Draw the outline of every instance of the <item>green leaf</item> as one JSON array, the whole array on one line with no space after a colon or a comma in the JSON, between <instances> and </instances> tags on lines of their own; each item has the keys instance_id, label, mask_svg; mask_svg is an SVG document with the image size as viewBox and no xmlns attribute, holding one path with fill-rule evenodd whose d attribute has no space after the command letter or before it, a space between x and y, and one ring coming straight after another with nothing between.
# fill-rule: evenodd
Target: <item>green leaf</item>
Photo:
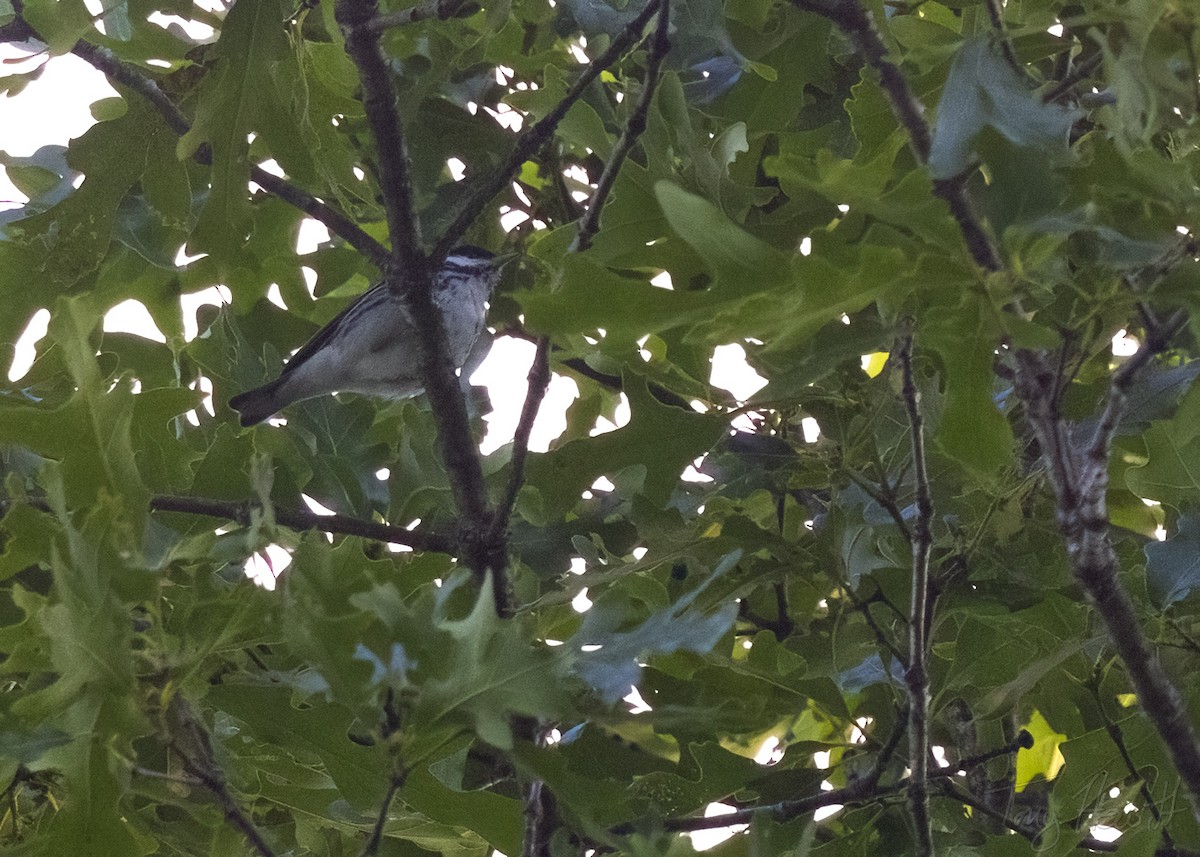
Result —
<instances>
[{"instance_id":1,"label":"green leaf","mask_svg":"<svg viewBox=\"0 0 1200 857\"><path fill-rule=\"evenodd\" d=\"M36 259L26 273L36 273L43 289L38 306L48 306L54 297L74 288L79 281L97 271L109 248L117 206L141 175L149 152L166 132L159 117L141 100L130 102L129 110L120 118L96 124L71 144L67 158L71 169L84 174L84 181L75 192L65 196L49 209L7 224L8 238L23 243ZM13 293L21 305L29 306L30 292L17 289L17 283L3 282L0 286L4 293Z\"/></svg>"},{"instance_id":2,"label":"green leaf","mask_svg":"<svg viewBox=\"0 0 1200 857\"><path fill-rule=\"evenodd\" d=\"M551 333L593 333L600 327L619 336L636 338L642 335L696 322L707 316L719 298L707 292L689 292L658 288L645 281L618 276L592 262L586 255L573 254L562 261L562 286L554 293L530 292L518 296L526 315L526 321L533 330Z\"/></svg>"},{"instance_id":3,"label":"green leaf","mask_svg":"<svg viewBox=\"0 0 1200 857\"><path fill-rule=\"evenodd\" d=\"M929 161L930 172L937 179L949 179L965 171L973 163L973 142L984 127L991 127L1015 145L1040 150L1044 155L1065 155L1067 133L1081 112L1045 103L1032 92L1021 77L993 47L990 39L976 38L965 42L955 58L938 106Z\"/></svg>"},{"instance_id":4,"label":"green leaf","mask_svg":"<svg viewBox=\"0 0 1200 857\"><path fill-rule=\"evenodd\" d=\"M28 21L46 43L53 55L61 55L69 52L76 42L92 29L92 21L87 9L82 2L58 2L58 0L32 0L23 4L22 16Z\"/></svg>"},{"instance_id":5,"label":"green leaf","mask_svg":"<svg viewBox=\"0 0 1200 857\"><path fill-rule=\"evenodd\" d=\"M1148 459L1143 466L1134 466L1126 471L1126 483L1133 492L1142 498L1155 500L1179 508L1188 507L1200 500L1200 435L1190 426L1178 419L1168 422L1156 422L1142 435Z\"/></svg>"},{"instance_id":6,"label":"green leaf","mask_svg":"<svg viewBox=\"0 0 1200 857\"><path fill-rule=\"evenodd\" d=\"M209 689L206 699L213 707L234 717L246 727L241 733L255 741L287 749L301 758L315 759L336 785L344 799L358 809L371 808L382 798L387 785L386 766L374 750L354 744L346 735L353 721L349 710L342 706L318 702L306 704L303 710L296 708L288 688L225 684Z\"/></svg>"},{"instance_id":7,"label":"green leaf","mask_svg":"<svg viewBox=\"0 0 1200 857\"><path fill-rule=\"evenodd\" d=\"M660 181L655 184L655 194L671 228L693 248L714 274L714 290L727 294L747 294L778 283L780 273L787 271L787 259L780 253L742 229L711 203L668 182Z\"/></svg>"},{"instance_id":8,"label":"green leaf","mask_svg":"<svg viewBox=\"0 0 1200 857\"><path fill-rule=\"evenodd\" d=\"M213 156L211 189L192 238L200 248L216 250L224 263L236 257L249 231L250 213L248 189L250 164L248 134L259 128L264 116L273 116L272 102L279 97L263 72L284 59L287 47L283 25L287 12L281 0L235 3L224 21L214 54L220 72L205 78L192 128L179 142L179 155L188 157L205 141L211 142Z\"/></svg>"},{"instance_id":9,"label":"green leaf","mask_svg":"<svg viewBox=\"0 0 1200 857\"><path fill-rule=\"evenodd\" d=\"M582 494L600 475L611 475L630 465L644 465L647 471L641 493L659 507L666 503L688 464L711 447L725 431L725 420L717 414L701 414L662 404L651 393L645 379L630 372L626 374L623 388L629 399L631 415L629 425L597 436L574 440L548 453L531 457L528 463L529 481L540 492L547 507L564 511L576 507Z\"/></svg>"},{"instance_id":10,"label":"green leaf","mask_svg":"<svg viewBox=\"0 0 1200 857\"><path fill-rule=\"evenodd\" d=\"M1146 558L1147 588L1152 601L1158 609L1165 610L1174 603L1186 598L1200 586L1200 517L1193 514L1187 514L1180 517L1178 531L1165 541L1150 541L1143 548Z\"/></svg>"},{"instance_id":11,"label":"green leaf","mask_svg":"<svg viewBox=\"0 0 1200 857\"><path fill-rule=\"evenodd\" d=\"M946 388L944 409L935 437L942 450L981 476L990 476L1011 461L1014 435L1008 421L996 405L993 367L999 334L996 320L985 303L976 296L967 294L955 308L941 308L931 313L925 343L941 355Z\"/></svg>"},{"instance_id":12,"label":"green leaf","mask_svg":"<svg viewBox=\"0 0 1200 857\"><path fill-rule=\"evenodd\" d=\"M485 581L471 613L462 620L442 620L438 626L448 634L449 654L446 676L423 687L415 716L429 724L462 723L490 745L503 749L512 749L511 714L524 715L545 720L557 719L565 711L565 688L547 678L556 659L546 647L531 647L515 623L499 621L490 583Z\"/></svg>"},{"instance_id":13,"label":"green leaf","mask_svg":"<svg viewBox=\"0 0 1200 857\"><path fill-rule=\"evenodd\" d=\"M743 556L736 550L722 559L707 578L664 611L658 612L642 623L627 631L618 630L627 620L628 600L616 590L611 590L598 600L586 614L578 632L566 645L578 651L576 672L600 693L601 697L610 703L616 702L638 685L642 668L638 661L650 656L685 651L706 655L728 631L737 612L736 604L727 604L712 612L694 609L692 605L711 583L734 567Z\"/></svg>"}]
</instances>

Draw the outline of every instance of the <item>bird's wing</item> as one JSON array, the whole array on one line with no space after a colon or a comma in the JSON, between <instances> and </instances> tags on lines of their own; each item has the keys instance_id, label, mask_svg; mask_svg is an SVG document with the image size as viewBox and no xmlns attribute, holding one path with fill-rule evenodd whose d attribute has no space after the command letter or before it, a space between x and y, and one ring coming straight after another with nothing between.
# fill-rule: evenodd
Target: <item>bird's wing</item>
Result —
<instances>
[{"instance_id":1,"label":"bird's wing","mask_svg":"<svg viewBox=\"0 0 1200 857\"><path fill-rule=\"evenodd\" d=\"M363 293L310 338L288 361L283 368L281 375L286 375L296 370L315 354L329 344L331 340L341 335L341 327L349 315L360 313L363 302L374 301L379 297L386 297L386 286L380 282Z\"/></svg>"}]
</instances>

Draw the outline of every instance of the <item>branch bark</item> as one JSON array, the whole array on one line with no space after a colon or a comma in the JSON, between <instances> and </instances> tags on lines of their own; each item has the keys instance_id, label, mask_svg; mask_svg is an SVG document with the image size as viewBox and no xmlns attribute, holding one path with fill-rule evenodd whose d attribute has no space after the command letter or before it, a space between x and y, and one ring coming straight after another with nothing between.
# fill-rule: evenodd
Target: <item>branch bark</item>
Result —
<instances>
[{"instance_id":1,"label":"branch bark","mask_svg":"<svg viewBox=\"0 0 1200 857\"><path fill-rule=\"evenodd\" d=\"M275 522L297 531L313 530L341 535L355 536L381 542L400 544L422 551L454 553L455 547L453 539L419 530L412 530L338 514L332 515L321 515L305 510L287 510L274 508ZM151 499L150 508L155 511L184 513L236 521L244 526L251 525L253 510L260 505L249 501L229 501L187 496L158 495Z\"/></svg>"},{"instance_id":2,"label":"branch bark","mask_svg":"<svg viewBox=\"0 0 1200 857\"><path fill-rule=\"evenodd\" d=\"M376 0L338 0L334 15L346 34L346 50L359 72L363 90L363 106L376 143L380 187L387 213L392 250L385 277L389 287L403 295L419 335L423 381L438 428L439 448L449 474L454 501L460 516L460 547L465 561L481 585L490 570L497 611L504 616L510 612L507 573L506 545L490 541L492 515L477 447L471 433L465 404L456 371L451 361L443 321L433 299L434 271L457 238L428 257L424 254L414 201L406 139L400 120L391 73L379 43L379 33L365 26L378 15Z\"/></svg>"},{"instance_id":3,"label":"branch bark","mask_svg":"<svg viewBox=\"0 0 1200 857\"><path fill-rule=\"evenodd\" d=\"M929 565L932 544L931 523L933 512L924 443L924 419L912 370L912 336L904 335L895 348L902 374L902 395L908 416L913 459L917 512L912 533L911 601L909 629L909 663L905 675L910 707L909 730L910 745L908 801L917 837L915 852L921 856L933 854L932 824L929 812L928 775L929 753L929 680L926 662L927 644L927 608L930 600Z\"/></svg>"},{"instance_id":4,"label":"branch bark","mask_svg":"<svg viewBox=\"0 0 1200 857\"><path fill-rule=\"evenodd\" d=\"M305 190L279 177L267 172L257 165L250 165L250 177L263 188L326 226L332 234L339 236L382 270L386 267L388 255L386 249L344 214ZM136 92L150 102L175 134L182 136L190 130L191 124L155 81L135 67L120 60L108 49L80 40L73 48L72 52L106 75L111 80ZM202 164L211 164L211 150L205 144L197 150L193 159Z\"/></svg>"}]
</instances>

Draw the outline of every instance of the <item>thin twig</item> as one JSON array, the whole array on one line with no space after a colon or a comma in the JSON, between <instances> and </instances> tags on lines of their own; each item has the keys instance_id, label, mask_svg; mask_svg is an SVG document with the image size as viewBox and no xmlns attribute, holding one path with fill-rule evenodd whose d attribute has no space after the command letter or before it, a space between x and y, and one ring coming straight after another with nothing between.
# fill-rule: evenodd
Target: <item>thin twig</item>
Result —
<instances>
[{"instance_id":1,"label":"thin twig","mask_svg":"<svg viewBox=\"0 0 1200 857\"><path fill-rule=\"evenodd\" d=\"M229 788L214 755L210 736L207 729L184 698L176 693L169 701L164 713L163 724L167 732L167 743L179 756L186 771L213 794L221 807L228 822L243 834L260 857L275 857L275 853L252 820L237 802Z\"/></svg>"},{"instance_id":2,"label":"thin twig","mask_svg":"<svg viewBox=\"0 0 1200 857\"><path fill-rule=\"evenodd\" d=\"M625 127L606 164L585 213L580 219L578 229L570 249L576 252L584 252L589 248L600 227L600 222L604 206L627 156L646 129L648 112L660 79L661 66L670 49L669 28L670 0L659 0L655 31L651 40L641 97L626 123Z\"/></svg>"},{"instance_id":3,"label":"thin twig","mask_svg":"<svg viewBox=\"0 0 1200 857\"><path fill-rule=\"evenodd\" d=\"M893 659L907 670L908 666L908 659L895 643L885 634L874 618L870 611L870 605L879 599L875 597L866 600L860 599L848 583L843 583L843 590L849 598L857 610L861 613L880 646L884 647L891 655ZM877 596L881 593L877 591Z\"/></svg>"},{"instance_id":4,"label":"thin twig","mask_svg":"<svg viewBox=\"0 0 1200 857\"><path fill-rule=\"evenodd\" d=\"M984 800L964 790L947 780L938 783L938 791L945 797L971 807L984 815L998 822L1005 827L1027 839L1032 843L1037 844L1041 842L1041 832L1030 829L1011 818L1005 813L993 808Z\"/></svg>"},{"instance_id":5,"label":"thin twig","mask_svg":"<svg viewBox=\"0 0 1200 857\"><path fill-rule=\"evenodd\" d=\"M466 230L493 197L509 184L521 166L537 152L551 136L570 108L602 72L618 60L640 36L646 24L659 8L660 0L650 0L645 7L612 41L608 49L591 61L573 85L550 113L532 125L519 136L506 162L480 182L464 203L458 214L438 242L432 254L434 258L440 258L458 243Z\"/></svg>"},{"instance_id":6,"label":"thin twig","mask_svg":"<svg viewBox=\"0 0 1200 857\"><path fill-rule=\"evenodd\" d=\"M599 228L601 214L614 185L616 178L630 151L645 130L648 111L659 82L662 63L670 48L668 31L669 15L669 0L656 0L657 10L656 26L649 50L642 94L607 162L587 210L581 217L577 232L567 252L585 252ZM549 365L550 339L542 335L537 341L537 348L528 378L528 389L515 435L510 477L504 498L496 510L490 534L493 541L506 529L524 479L524 470L532 428L551 380ZM611 54L611 48L597 62Z\"/></svg>"},{"instance_id":7,"label":"thin twig","mask_svg":"<svg viewBox=\"0 0 1200 857\"><path fill-rule=\"evenodd\" d=\"M900 531L905 540L911 544L912 536L899 508L891 496L891 485L886 483L877 488L864 477L853 471L846 471L847 476L874 501L887 512Z\"/></svg>"},{"instance_id":8,"label":"thin twig","mask_svg":"<svg viewBox=\"0 0 1200 857\"><path fill-rule=\"evenodd\" d=\"M524 806L525 827L522 857L551 857L551 839L554 832L559 826L557 802L553 794L543 781L539 779L530 783Z\"/></svg>"},{"instance_id":9,"label":"thin twig","mask_svg":"<svg viewBox=\"0 0 1200 857\"><path fill-rule=\"evenodd\" d=\"M406 138L400 122L391 70L379 44L379 34L361 26L374 18L378 8L375 0L339 0L335 6L335 18L345 34L345 50L357 68L362 86L362 104L375 141L379 188L386 212L393 261L405 265L421 266L424 259L419 223L417 219ZM423 285L430 290L429 275L425 271L424 282L419 277L405 278L407 285Z\"/></svg>"},{"instance_id":10,"label":"thin twig","mask_svg":"<svg viewBox=\"0 0 1200 857\"><path fill-rule=\"evenodd\" d=\"M986 0L985 5L1002 54L1013 70L1023 77L1028 78L1028 72L1016 56L1003 19L1003 12L1004 8L1002 0Z\"/></svg>"},{"instance_id":11,"label":"thin twig","mask_svg":"<svg viewBox=\"0 0 1200 857\"><path fill-rule=\"evenodd\" d=\"M909 664L904 676L910 699L910 765L912 773L909 779L908 798L916 834L916 854L931 855L933 850L928 790L929 740L929 680L926 662L927 641L926 632L929 597L929 564L932 545L931 521L933 513L924 442L924 419L912 367L912 336L906 335L899 339L894 347L902 372L902 395L908 415L913 459L917 511L912 534L911 611L909 626Z\"/></svg>"},{"instance_id":12,"label":"thin twig","mask_svg":"<svg viewBox=\"0 0 1200 857\"><path fill-rule=\"evenodd\" d=\"M326 226L331 233L340 237L361 253L378 268L385 270L388 256L387 249L365 232L344 214L305 190L255 165L250 166L250 178L266 190ZM153 80L135 67L118 59L109 49L79 40L71 51L106 75L111 80L133 90L150 102L174 133L183 137L191 128L191 124L179 109ZM192 157L201 164L210 164L212 159L211 149L206 145L201 145Z\"/></svg>"},{"instance_id":13,"label":"thin twig","mask_svg":"<svg viewBox=\"0 0 1200 857\"><path fill-rule=\"evenodd\" d=\"M1164 350L1187 322L1187 313L1180 308L1167 321L1147 328L1146 340L1137 351L1115 370L1110 380L1109 394L1094 433L1086 449L1086 456L1093 462L1103 462L1104 467L1096 466L1091 469L1097 478L1102 475L1107 479L1107 462L1109 457L1111 442L1127 403L1127 393L1135 377L1141 372L1153 357ZM1084 490L1096 494L1097 490L1085 483Z\"/></svg>"},{"instance_id":14,"label":"thin twig","mask_svg":"<svg viewBox=\"0 0 1200 857\"><path fill-rule=\"evenodd\" d=\"M540 336L538 340L533 360L527 377L528 389L514 436L510 476L504 497L496 511L492 526L492 538L496 538L507 528L521 488L524 483L525 466L533 427L551 380L549 362L550 340L548 336Z\"/></svg>"},{"instance_id":15,"label":"thin twig","mask_svg":"<svg viewBox=\"0 0 1200 857\"><path fill-rule=\"evenodd\" d=\"M1069 94L1074 87L1087 78L1100 67L1103 61L1103 55L1102 51L1097 51L1077 64L1064 78L1042 96L1043 103L1054 103Z\"/></svg>"},{"instance_id":16,"label":"thin twig","mask_svg":"<svg viewBox=\"0 0 1200 857\"><path fill-rule=\"evenodd\" d=\"M383 800L371 834L360 853L360 857L375 857L381 844L390 809L396 795L403 786L407 778L407 770L403 770L394 774L390 779L388 789Z\"/></svg>"},{"instance_id":17,"label":"thin twig","mask_svg":"<svg viewBox=\"0 0 1200 857\"><path fill-rule=\"evenodd\" d=\"M1145 779L1139 771L1130 753L1121 729L1110 717L1100 693L1099 665L1092 681L1086 683L1103 720L1105 730L1125 765L1129 775L1139 782L1139 793L1156 822L1162 827L1163 821L1161 812ZM1173 844L1169 833L1164 827L1163 834L1164 840L1168 845Z\"/></svg>"},{"instance_id":18,"label":"thin twig","mask_svg":"<svg viewBox=\"0 0 1200 857\"><path fill-rule=\"evenodd\" d=\"M401 544L422 551L453 553L456 548L453 539L420 530L411 530L339 514L322 515L306 510L284 510L276 507L272 513L277 523L297 531L313 530L335 534L361 537L385 543ZM253 524L254 512L260 505L246 501L230 501L188 496L160 495L151 498L150 507L154 511L183 513L231 520L246 526Z\"/></svg>"},{"instance_id":19,"label":"thin twig","mask_svg":"<svg viewBox=\"0 0 1200 857\"><path fill-rule=\"evenodd\" d=\"M955 765L929 773L929 780L948 778L954 776L960 771L970 771L997 758L1014 755L1021 749L1031 749L1034 744L1033 735L1026 730L1022 729L1015 740L998 748L962 759Z\"/></svg>"},{"instance_id":20,"label":"thin twig","mask_svg":"<svg viewBox=\"0 0 1200 857\"><path fill-rule=\"evenodd\" d=\"M134 766L129 770L133 775L149 779L156 779L168 782L191 787L196 787L205 786L204 782L198 778L162 772L138 766Z\"/></svg>"}]
</instances>

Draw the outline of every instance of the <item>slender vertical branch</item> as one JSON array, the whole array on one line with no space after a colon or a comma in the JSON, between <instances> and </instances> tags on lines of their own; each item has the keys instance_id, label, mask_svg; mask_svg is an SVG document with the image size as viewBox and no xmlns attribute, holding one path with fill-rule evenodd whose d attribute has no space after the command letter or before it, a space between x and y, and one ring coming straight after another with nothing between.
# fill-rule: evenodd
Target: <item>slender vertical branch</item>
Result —
<instances>
[{"instance_id":1,"label":"slender vertical branch","mask_svg":"<svg viewBox=\"0 0 1200 857\"><path fill-rule=\"evenodd\" d=\"M550 839L558 825L557 803L553 794L542 780L534 780L529 786L524 808L525 824L522 857L551 857Z\"/></svg>"},{"instance_id":2,"label":"slender vertical branch","mask_svg":"<svg viewBox=\"0 0 1200 857\"><path fill-rule=\"evenodd\" d=\"M524 479L525 466L533 427L551 380L549 363L550 341L549 336L539 336L533 360L527 377L528 389L514 436L514 443L511 462L511 473L505 495L498 507L493 522L492 538L499 537L507 527Z\"/></svg>"},{"instance_id":3,"label":"slender vertical branch","mask_svg":"<svg viewBox=\"0 0 1200 857\"><path fill-rule=\"evenodd\" d=\"M621 167L645 130L648 112L661 77L662 64L670 48L669 29L669 0L657 0L647 5L657 7L656 26L649 49L642 93L606 163L599 182L586 210L580 219L577 231L568 252L585 252L599 229L602 212L614 186ZM550 343L548 337L542 336L537 339L537 348L528 378L528 389L514 438L511 473L506 493L496 512L492 526L492 538L496 538L506 528L524 479L524 470L532 428L551 379L549 364ZM632 24L626 30L626 34L639 33L644 22L634 30ZM599 59L605 59L613 52L611 48Z\"/></svg>"},{"instance_id":4,"label":"slender vertical branch","mask_svg":"<svg viewBox=\"0 0 1200 857\"><path fill-rule=\"evenodd\" d=\"M599 229L604 205L612 190L620 170L633 147L645 131L648 113L660 79L661 66L670 48L669 29L670 0L660 0L658 10L655 29L650 46L642 94L604 168L587 210L581 218L571 249L577 252L586 252Z\"/></svg>"},{"instance_id":5,"label":"slender vertical branch","mask_svg":"<svg viewBox=\"0 0 1200 857\"><path fill-rule=\"evenodd\" d=\"M186 771L214 795L230 825L242 833L260 857L275 857L275 853L251 818L240 806L227 785L224 775L216 761L208 731L186 700L176 693L169 701L163 714L162 723L166 733L167 743L179 756Z\"/></svg>"},{"instance_id":6,"label":"slender vertical branch","mask_svg":"<svg viewBox=\"0 0 1200 857\"><path fill-rule=\"evenodd\" d=\"M1028 73L1024 66L1020 63L1015 53L1003 19L1003 0L986 0L985 4L991 24L995 33L995 37L999 44L1002 55L1016 73L1028 78Z\"/></svg>"},{"instance_id":7,"label":"slender vertical branch","mask_svg":"<svg viewBox=\"0 0 1200 857\"><path fill-rule=\"evenodd\" d=\"M902 371L902 393L909 421L914 470L917 512L912 531L911 610L909 626L909 656L905 679L910 699L909 737L911 774L908 786L909 804L917 836L916 854L929 855L933 853L928 787L929 742L928 727L929 701L926 628L929 599L929 564L932 545L931 522L933 513L924 442L924 419L912 367L912 336L904 335L894 346Z\"/></svg>"},{"instance_id":8,"label":"slender vertical branch","mask_svg":"<svg viewBox=\"0 0 1200 857\"><path fill-rule=\"evenodd\" d=\"M384 280L404 298L420 340L422 379L438 428L439 447L449 475L454 501L460 515L460 539L463 558L482 586L490 570L496 598L496 610L502 615L509 613L506 547L493 545L487 539L492 518L478 450L472 436L460 383L450 357L444 324L433 298L433 267L444 258L444 248L427 257L423 249L415 208L406 139L398 111L391 72L379 45L379 33L366 25L378 15L376 0L337 0L335 16L346 35L346 51L358 69L362 85L364 109L375 140L381 190L387 214L391 244L391 264Z\"/></svg>"},{"instance_id":9,"label":"slender vertical branch","mask_svg":"<svg viewBox=\"0 0 1200 857\"><path fill-rule=\"evenodd\" d=\"M381 844L390 809L395 797L404 784L407 778L407 770L395 773L390 779L388 789L382 802L372 832L360 853L360 857L375 857Z\"/></svg>"},{"instance_id":10,"label":"slender vertical branch","mask_svg":"<svg viewBox=\"0 0 1200 857\"><path fill-rule=\"evenodd\" d=\"M423 267L424 256L414 200L406 138L400 121L390 69L380 47L378 34L364 25L376 17L378 6L376 0L339 0L335 6L335 17L345 34L345 50L358 69L362 87L362 103L376 146L380 189L386 211L393 260L399 264ZM426 272L424 277L405 277L405 285L431 287Z\"/></svg>"},{"instance_id":11,"label":"slender vertical branch","mask_svg":"<svg viewBox=\"0 0 1200 857\"><path fill-rule=\"evenodd\" d=\"M1095 72L1101 65L1103 61L1103 53L1098 50L1085 59L1077 63L1064 78L1043 94L1042 98L1045 103L1054 103L1065 97L1076 86Z\"/></svg>"},{"instance_id":12,"label":"slender vertical branch","mask_svg":"<svg viewBox=\"0 0 1200 857\"><path fill-rule=\"evenodd\" d=\"M1162 814L1149 786L1140 773L1124 739L1123 733L1119 725L1112 720L1100 692L1102 674L1099 664L1090 681L1085 683L1102 718L1105 730L1125 765L1128 775L1134 780L1139 780L1139 791L1143 801L1157 824L1161 827L1163 823ZM1169 845L1173 844L1170 834L1164 827L1162 836L1165 844Z\"/></svg>"}]
</instances>

